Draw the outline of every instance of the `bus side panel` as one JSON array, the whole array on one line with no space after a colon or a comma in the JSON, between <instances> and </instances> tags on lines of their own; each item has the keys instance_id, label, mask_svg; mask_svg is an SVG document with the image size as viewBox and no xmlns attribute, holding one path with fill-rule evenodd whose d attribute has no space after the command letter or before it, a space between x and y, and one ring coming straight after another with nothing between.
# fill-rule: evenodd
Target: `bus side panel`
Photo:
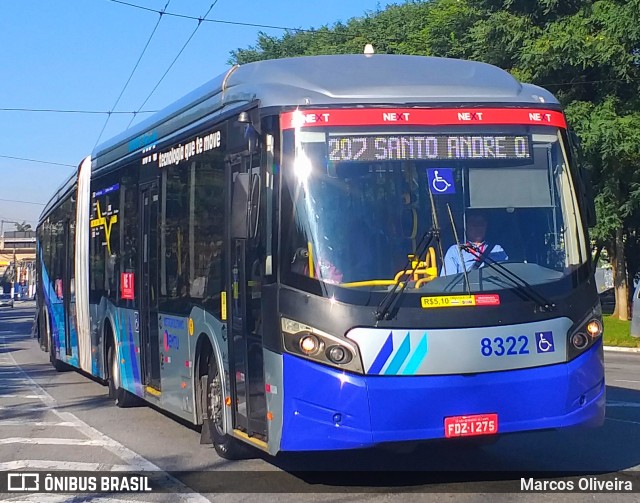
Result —
<instances>
[{"instance_id":1,"label":"bus side panel","mask_svg":"<svg viewBox=\"0 0 640 503\"><path fill-rule=\"evenodd\" d=\"M193 408L191 382L192 383L190 357L190 337L188 332L189 318L165 313L159 313L157 322L159 327L159 339L158 337L160 359L161 397L161 404L163 408L189 421L193 421Z\"/></svg>"},{"instance_id":2,"label":"bus side panel","mask_svg":"<svg viewBox=\"0 0 640 503\"><path fill-rule=\"evenodd\" d=\"M268 434L268 443L269 453L273 455L277 454L281 447L281 443L283 422L283 398L284 394L283 375L283 355L263 348L265 383L267 411L272 414L272 419L267 422Z\"/></svg>"},{"instance_id":3,"label":"bus side panel","mask_svg":"<svg viewBox=\"0 0 640 503\"><path fill-rule=\"evenodd\" d=\"M62 354L63 358L59 358L63 361L77 368L80 368L78 337L76 326L75 310L70 308L69 317L69 331L71 351L71 355ZM64 322L61 331L61 336L64 341Z\"/></svg>"},{"instance_id":4,"label":"bus side panel","mask_svg":"<svg viewBox=\"0 0 640 503\"><path fill-rule=\"evenodd\" d=\"M60 279L57 279L54 284L50 281L49 273L42 262L42 274L43 292L45 305L49 314L52 347L49 349L53 352L57 359L78 368L77 335L74 324L70 323L71 348L72 354L68 357L65 338L64 307L62 296L62 284Z\"/></svg>"},{"instance_id":5,"label":"bus side panel","mask_svg":"<svg viewBox=\"0 0 640 503\"><path fill-rule=\"evenodd\" d=\"M42 289L43 299L41 300L44 304L47 313L49 317L49 327L51 339L48 343L51 352L56 355L60 353L60 343L65 341L60 341L58 324L55 319L55 312L58 310L53 308L55 293L53 290L48 271L41 255L41 276L40 281L42 285ZM57 299L56 299L57 303L62 303Z\"/></svg>"},{"instance_id":6,"label":"bus side panel","mask_svg":"<svg viewBox=\"0 0 640 503\"><path fill-rule=\"evenodd\" d=\"M144 397L143 385L142 380L140 339L138 310L118 308L107 301L108 318L113 321L114 334L119 351L119 357L121 384L122 388L139 397Z\"/></svg>"},{"instance_id":7,"label":"bus side panel","mask_svg":"<svg viewBox=\"0 0 640 503\"><path fill-rule=\"evenodd\" d=\"M106 314L106 304L103 298L100 304L89 304L89 316L91 327L92 365L92 374L102 379L106 379L106 356L103 331L104 331L104 321Z\"/></svg>"}]
</instances>

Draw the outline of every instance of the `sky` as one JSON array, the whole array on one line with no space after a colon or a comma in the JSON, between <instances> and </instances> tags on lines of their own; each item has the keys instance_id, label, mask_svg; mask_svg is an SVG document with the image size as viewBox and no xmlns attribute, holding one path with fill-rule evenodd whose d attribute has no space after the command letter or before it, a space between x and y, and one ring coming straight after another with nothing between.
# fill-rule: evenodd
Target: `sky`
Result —
<instances>
[{"instance_id":1,"label":"sky","mask_svg":"<svg viewBox=\"0 0 640 503\"><path fill-rule=\"evenodd\" d=\"M45 204L95 146L117 135L150 114L132 115L133 110L158 111L229 69L230 51L255 45L259 31L275 36L283 35L284 30L232 24L241 23L308 29L346 21L403 1L365 0L5 0L0 0L0 179L0 218L3 231L16 229L13 222L28 222L34 229ZM202 17L214 4L206 19L232 23L202 22L197 30L198 21L168 14ZM96 112L102 113L76 113L71 111Z\"/></svg>"}]
</instances>

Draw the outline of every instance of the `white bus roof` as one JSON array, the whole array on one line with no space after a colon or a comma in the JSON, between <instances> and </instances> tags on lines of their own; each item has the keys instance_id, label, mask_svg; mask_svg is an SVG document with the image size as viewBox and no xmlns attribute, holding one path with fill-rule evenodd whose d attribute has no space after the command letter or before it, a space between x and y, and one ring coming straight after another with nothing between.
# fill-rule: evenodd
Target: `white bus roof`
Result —
<instances>
[{"instance_id":1,"label":"white bus roof","mask_svg":"<svg viewBox=\"0 0 640 503\"><path fill-rule=\"evenodd\" d=\"M397 106L444 103L457 104L481 104L496 103L515 106L550 104L557 106L558 102L552 94L537 86L521 83L504 70L485 63L453 59L417 56L375 54L377 55L341 55L311 56L260 61L234 67L130 129L98 146L93 153L94 169L99 169L158 140L180 131L205 118L210 118L234 108L258 100L262 107L356 105L367 104Z\"/></svg>"}]
</instances>

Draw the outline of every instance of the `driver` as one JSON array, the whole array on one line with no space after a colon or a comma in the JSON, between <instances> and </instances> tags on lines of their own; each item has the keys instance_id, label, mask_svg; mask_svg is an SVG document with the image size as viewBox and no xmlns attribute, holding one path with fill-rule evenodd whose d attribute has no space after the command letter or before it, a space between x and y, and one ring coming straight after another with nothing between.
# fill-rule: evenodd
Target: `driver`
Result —
<instances>
[{"instance_id":1,"label":"driver","mask_svg":"<svg viewBox=\"0 0 640 503\"><path fill-rule=\"evenodd\" d=\"M442 276L460 273L485 266L485 258L495 261L503 261L508 260L508 256L500 244L489 244L485 239L487 227L487 219L482 213L475 213L468 216L467 221L467 239L466 246L459 249L457 244L452 245L448 250L445 255L440 275ZM463 262L460 261L461 256Z\"/></svg>"}]
</instances>

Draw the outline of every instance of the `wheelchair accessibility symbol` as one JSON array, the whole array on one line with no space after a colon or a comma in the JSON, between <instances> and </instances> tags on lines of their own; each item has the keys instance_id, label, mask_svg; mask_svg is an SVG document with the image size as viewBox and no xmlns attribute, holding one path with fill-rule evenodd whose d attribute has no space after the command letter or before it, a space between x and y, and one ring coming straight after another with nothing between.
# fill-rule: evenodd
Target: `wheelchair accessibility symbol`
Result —
<instances>
[{"instance_id":1,"label":"wheelchair accessibility symbol","mask_svg":"<svg viewBox=\"0 0 640 503\"><path fill-rule=\"evenodd\" d=\"M535 336L536 338L536 348L538 353L549 353L555 351L553 336L551 330L546 332L536 332Z\"/></svg>"},{"instance_id":2,"label":"wheelchair accessibility symbol","mask_svg":"<svg viewBox=\"0 0 640 503\"><path fill-rule=\"evenodd\" d=\"M433 194L455 194L454 174L452 168L439 168L435 169L429 169L427 170L430 192Z\"/></svg>"}]
</instances>

